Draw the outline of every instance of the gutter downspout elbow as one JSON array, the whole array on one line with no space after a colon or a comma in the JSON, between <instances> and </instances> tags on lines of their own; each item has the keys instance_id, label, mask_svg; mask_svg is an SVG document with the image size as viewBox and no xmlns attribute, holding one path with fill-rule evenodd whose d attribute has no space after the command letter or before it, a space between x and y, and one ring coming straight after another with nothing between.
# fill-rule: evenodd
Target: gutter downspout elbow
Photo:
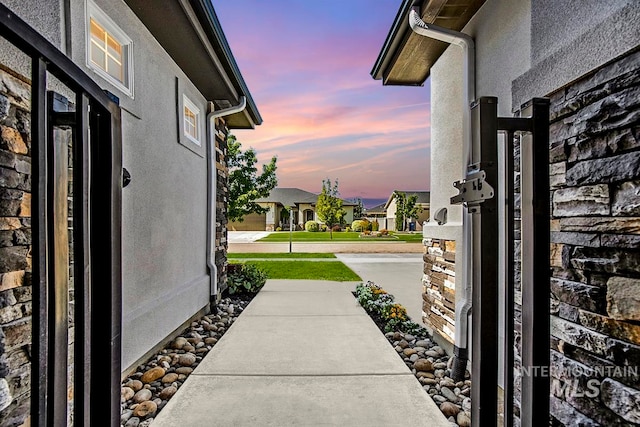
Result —
<instances>
[{"instance_id":1,"label":"gutter downspout elbow","mask_svg":"<svg viewBox=\"0 0 640 427\"><path fill-rule=\"evenodd\" d=\"M470 105L475 99L475 44L473 38L466 34L449 29L426 23L420 18L418 7L413 7L409 14L409 25L414 33L461 47L464 53L464 61L463 70L464 74L463 113L463 157L462 178L464 179L468 172L468 167L474 163L471 127L471 118ZM463 381L469 355L468 347L469 335L469 318L472 306L472 218L467 209L462 212L463 226L463 239L461 247L462 257L462 274L458 277L464 285L464 296L456 303L454 357L452 368L452 380L457 381Z\"/></svg>"},{"instance_id":2,"label":"gutter downspout elbow","mask_svg":"<svg viewBox=\"0 0 640 427\"><path fill-rule=\"evenodd\" d=\"M210 277L210 303L213 308L215 301L218 291L218 270L215 261L215 256L216 250L215 243L217 219L216 215L217 179L216 158L215 135L216 131L215 126L215 119L243 111L246 107L246 96L240 96L238 105L216 111L214 111L214 104L209 101L209 112L206 117L207 135L207 204L208 211L207 220L207 265L209 269Z\"/></svg>"}]
</instances>

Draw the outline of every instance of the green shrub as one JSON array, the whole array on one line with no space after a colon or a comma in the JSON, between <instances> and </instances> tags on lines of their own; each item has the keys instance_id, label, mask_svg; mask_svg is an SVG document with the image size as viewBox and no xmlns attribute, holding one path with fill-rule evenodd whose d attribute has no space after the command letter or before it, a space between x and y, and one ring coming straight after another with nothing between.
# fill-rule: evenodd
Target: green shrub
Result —
<instances>
[{"instance_id":1,"label":"green shrub","mask_svg":"<svg viewBox=\"0 0 640 427\"><path fill-rule=\"evenodd\" d=\"M320 229L323 233L324 232L328 231L328 228L326 224L322 224L321 226L320 224Z\"/></svg>"},{"instance_id":2,"label":"green shrub","mask_svg":"<svg viewBox=\"0 0 640 427\"><path fill-rule=\"evenodd\" d=\"M283 230L282 229L281 227L277 227L275 231L279 232Z\"/></svg>"},{"instance_id":3,"label":"green shrub","mask_svg":"<svg viewBox=\"0 0 640 427\"><path fill-rule=\"evenodd\" d=\"M264 285L266 283L267 277L266 273L256 266L251 264L229 264L227 271L227 280L229 288L229 294L246 293L257 293Z\"/></svg>"},{"instance_id":4,"label":"green shrub","mask_svg":"<svg viewBox=\"0 0 640 427\"><path fill-rule=\"evenodd\" d=\"M375 231L374 232L379 230L379 224L376 219L371 223L372 228L371 231Z\"/></svg>"},{"instance_id":5,"label":"green shrub","mask_svg":"<svg viewBox=\"0 0 640 427\"><path fill-rule=\"evenodd\" d=\"M345 229L345 232L351 232L351 227L347 226Z\"/></svg>"},{"instance_id":6,"label":"green shrub","mask_svg":"<svg viewBox=\"0 0 640 427\"><path fill-rule=\"evenodd\" d=\"M359 304L370 314L374 313L379 316L384 325L383 326L384 332L398 331L415 335L424 336L428 336L428 331L420 325L412 321L408 316L405 307L395 302L394 296L388 293L381 287L370 281L366 283L361 283L356 286L355 295Z\"/></svg>"},{"instance_id":7,"label":"green shrub","mask_svg":"<svg viewBox=\"0 0 640 427\"><path fill-rule=\"evenodd\" d=\"M313 221L307 221L304 226L306 231L311 232L318 232L319 230L319 226L317 222Z\"/></svg>"},{"instance_id":8,"label":"green shrub","mask_svg":"<svg viewBox=\"0 0 640 427\"><path fill-rule=\"evenodd\" d=\"M371 223L366 219L363 219L359 220L354 220L351 226L352 231L357 232L362 232L367 230L371 231Z\"/></svg>"}]
</instances>

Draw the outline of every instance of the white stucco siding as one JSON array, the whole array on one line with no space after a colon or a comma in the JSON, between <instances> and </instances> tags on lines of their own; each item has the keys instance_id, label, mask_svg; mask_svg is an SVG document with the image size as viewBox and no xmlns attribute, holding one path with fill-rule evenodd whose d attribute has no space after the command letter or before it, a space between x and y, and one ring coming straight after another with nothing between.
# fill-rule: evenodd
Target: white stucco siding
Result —
<instances>
[{"instance_id":1,"label":"white stucco siding","mask_svg":"<svg viewBox=\"0 0 640 427\"><path fill-rule=\"evenodd\" d=\"M130 97L86 66L85 1L71 1L72 59L102 87L118 96L122 110L123 165L131 174L131 182L123 191L122 225L123 247L123 289L122 362L123 370L128 367L207 304L209 299L209 276L206 262L207 210L207 174L205 153L206 139L202 131L200 148L194 145L193 151L178 143L179 119L177 109L178 98L182 98L182 93L178 94L176 78L180 81L181 88L200 111L204 121L208 107L204 98L130 9L122 1L95 0L96 5L133 41L133 66L134 92Z\"/></svg>"},{"instance_id":2,"label":"white stucco siding","mask_svg":"<svg viewBox=\"0 0 640 427\"><path fill-rule=\"evenodd\" d=\"M345 224L346 224L350 225L354 220L354 207L352 206L344 206L343 209L344 209L346 213L344 218Z\"/></svg>"}]
</instances>

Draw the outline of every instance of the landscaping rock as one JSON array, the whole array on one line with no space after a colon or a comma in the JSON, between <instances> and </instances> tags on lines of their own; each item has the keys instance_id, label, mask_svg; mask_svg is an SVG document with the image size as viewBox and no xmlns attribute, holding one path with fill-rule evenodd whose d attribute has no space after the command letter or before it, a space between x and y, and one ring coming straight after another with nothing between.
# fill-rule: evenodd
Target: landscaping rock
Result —
<instances>
[{"instance_id":1,"label":"landscaping rock","mask_svg":"<svg viewBox=\"0 0 640 427\"><path fill-rule=\"evenodd\" d=\"M470 413L471 409L470 389L471 385L470 374L465 372L465 380L456 382L450 377L452 360L440 346L435 345L425 329L424 333L418 334L399 331L386 332L384 335L413 373L422 385L422 387L438 406L445 417L451 422L453 427L471 427ZM382 332L385 326L375 314L368 313Z\"/></svg>"},{"instance_id":2,"label":"landscaping rock","mask_svg":"<svg viewBox=\"0 0 640 427\"><path fill-rule=\"evenodd\" d=\"M218 306L216 312L221 314L208 314L195 321L177 337L144 364L140 366L122 382L121 393L122 401L121 405L122 411L120 424L124 427L148 427L157 415L174 395L194 369L210 349L215 345L226 330L228 325L232 324L250 302L253 296L246 295L223 299Z\"/></svg>"}]
</instances>

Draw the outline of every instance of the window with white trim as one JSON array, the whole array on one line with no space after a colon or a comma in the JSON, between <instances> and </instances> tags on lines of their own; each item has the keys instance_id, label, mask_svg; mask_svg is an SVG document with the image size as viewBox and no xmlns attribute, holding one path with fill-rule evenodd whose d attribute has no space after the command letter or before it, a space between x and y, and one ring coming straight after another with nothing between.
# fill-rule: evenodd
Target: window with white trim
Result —
<instances>
[{"instance_id":1,"label":"window with white trim","mask_svg":"<svg viewBox=\"0 0 640 427\"><path fill-rule=\"evenodd\" d=\"M105 79L129 96L133 96L132 49L132 41L109 17L90 0L87 0L87 65Z\"/></svg>"},{"instance_id":2,"label":"window with white trim","mask_svg":"<svg viewBox=\"0 0 640 427\"><path fill-rule=\"evenodd\" d=\"M199 108L185 95L183 95L183 131L185 136L191 141L199 146L201 145L199 133L201 116Z\"/></svg>"}]
</instances>

